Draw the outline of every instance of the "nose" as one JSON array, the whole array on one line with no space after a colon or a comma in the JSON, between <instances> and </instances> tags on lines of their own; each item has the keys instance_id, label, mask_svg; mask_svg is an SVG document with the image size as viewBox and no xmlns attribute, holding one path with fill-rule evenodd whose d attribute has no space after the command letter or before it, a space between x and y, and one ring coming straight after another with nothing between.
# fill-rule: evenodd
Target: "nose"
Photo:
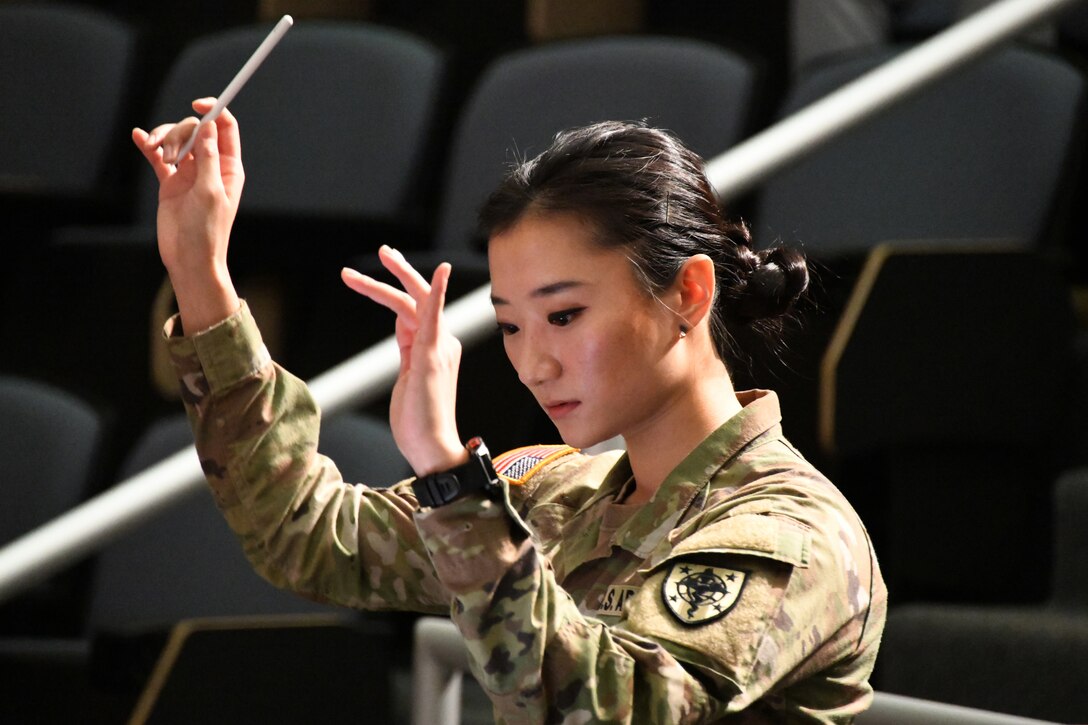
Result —
<instances>
[{"instance_id":1,"label":"nose","mask_svg":"<svg viewBox=\"0 0 1088 725\"><path fill-rule=\"evenodd\" d=\"M527 336L521 340L517 350L507 347L508 354L521 382L527 387L531 389L555 379L560 375L562 368L558 360L552 352L538 342Z\"/></svg>"}]
</instances>

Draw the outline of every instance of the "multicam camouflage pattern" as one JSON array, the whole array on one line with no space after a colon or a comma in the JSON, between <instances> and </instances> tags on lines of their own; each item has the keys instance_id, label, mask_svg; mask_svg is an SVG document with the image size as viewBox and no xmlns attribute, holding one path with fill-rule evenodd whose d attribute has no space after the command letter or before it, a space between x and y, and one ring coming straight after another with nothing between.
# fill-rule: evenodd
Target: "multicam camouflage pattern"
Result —
<instances>
[{"instance_id":1,"label":"multicam camouflage pattern","mask_svg":"<svg viewBox=\"0 0 1088 725\"><path fill-rule=\"evenodd\" d=\"M491 697L500 723L654 722L677 723L847 722L869 705L869 680L885 618L887 595L866 532L841 494L797 454L782 436L774 393L742 393L743 409L679 464L649 504L617 505L632 476L626 458L618 453L590 456L566 449L534 449L495 458L508 481L505 501L470 498L420 513L407 481L382 491L344 483L333 463L315 454L319 414L302 383L271 363L245 307L239 314L194 338L170 337L169 342L205 470L218 502L258 570L274 584L352 607L450 613L466 638L474 673ZM729 572L743 572L743 587L730 591Z\"/></svg>"}]
</instances>

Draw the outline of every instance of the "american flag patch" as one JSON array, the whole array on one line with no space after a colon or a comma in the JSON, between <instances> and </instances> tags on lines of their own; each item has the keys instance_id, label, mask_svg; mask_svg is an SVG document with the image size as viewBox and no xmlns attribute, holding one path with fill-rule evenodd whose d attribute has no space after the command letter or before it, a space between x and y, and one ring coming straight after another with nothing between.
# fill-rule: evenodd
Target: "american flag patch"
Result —
<instances>
[{"instance_id":1,"label":"american flag patch","mask_svg":"<svg viewBox=\"0 0 1088 725\"><path fill-rule=\"evenodd\" d=\"M576 449L561 445L538 445L514 449L502 454L493 460L493 464L497 473L515 483L522 483L541 467L546 464L563 456L576 452Z\"/></svg>"}]
</instances>

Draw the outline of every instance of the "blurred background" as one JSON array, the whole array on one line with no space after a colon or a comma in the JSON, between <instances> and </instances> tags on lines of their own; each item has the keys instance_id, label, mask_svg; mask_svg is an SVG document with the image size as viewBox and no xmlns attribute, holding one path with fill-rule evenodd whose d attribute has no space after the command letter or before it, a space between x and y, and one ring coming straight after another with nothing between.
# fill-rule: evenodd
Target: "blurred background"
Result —
<instances>
[{"instance_id":1,"label":"blurred background","mask_svg":"<svg viewBox=\"0 0 1088 725\"><path fill-rule=\"evenodd\" d=\"M154 243L155 182L128 133L190 115L189 100L219 93L282 13L294 14L296 25L231 106L242 127L247 179L230 261L276 360L308 379L389 335L393 318L340 285L341 266L373 270L378 246L391 243L424 269L452 259L454 297L487 282L484 242L474 231L474 212L511 162L538 152L562 128L608 118L639 119L672 130L708 160L986 6L985 0L475 0L370 0L27 3L0 0L0 245L0 547L191 442L159 334L174 304ZM773 387L782 398L785 434L847 494L870 528L891 592L892 611L874 684L890 692L1058 721L1088 721L1088 472L1088 226L1084 164L1088 10L1082 1L783 169L725 207L751 225L757 247L782 242L803 248L813 265L814 286L781 350L752 349L732 366L738 387ZM273 590L250 571L207 495L202 492L131 530L68 570L0 604L0 721L93 722L152 721L293 722L369 711L377 723L407 721L412 616L335 611ZM509 368L497 334L465 351L459 429L484 436L494 451L558 438ZM409 474L386 426L387 399L323 421L322 445L350 480L385 486ZM490 717L480 694L467 692L466 719Z\"/></svg>"}]
</instances>

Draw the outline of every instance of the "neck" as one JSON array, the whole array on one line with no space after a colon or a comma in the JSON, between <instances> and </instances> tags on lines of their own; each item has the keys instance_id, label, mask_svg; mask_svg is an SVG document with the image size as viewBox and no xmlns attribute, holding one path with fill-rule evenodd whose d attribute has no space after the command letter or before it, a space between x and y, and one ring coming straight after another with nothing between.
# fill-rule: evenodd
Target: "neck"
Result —
<instances>
[{"instance_id":1,"label":"neck","mask_svg":"<svg viewBox=\"0 0 1088 725\"><path fill-rule=\"evenodd\" d=\"M628 457L636 483L636 489L626 501L630 503L643 503L650 500L673 469L708 436L742 409L724 365L717 360L710 374L699 375L656 416L638 429L624 434Z\"/></svg>"}]
</instances>

